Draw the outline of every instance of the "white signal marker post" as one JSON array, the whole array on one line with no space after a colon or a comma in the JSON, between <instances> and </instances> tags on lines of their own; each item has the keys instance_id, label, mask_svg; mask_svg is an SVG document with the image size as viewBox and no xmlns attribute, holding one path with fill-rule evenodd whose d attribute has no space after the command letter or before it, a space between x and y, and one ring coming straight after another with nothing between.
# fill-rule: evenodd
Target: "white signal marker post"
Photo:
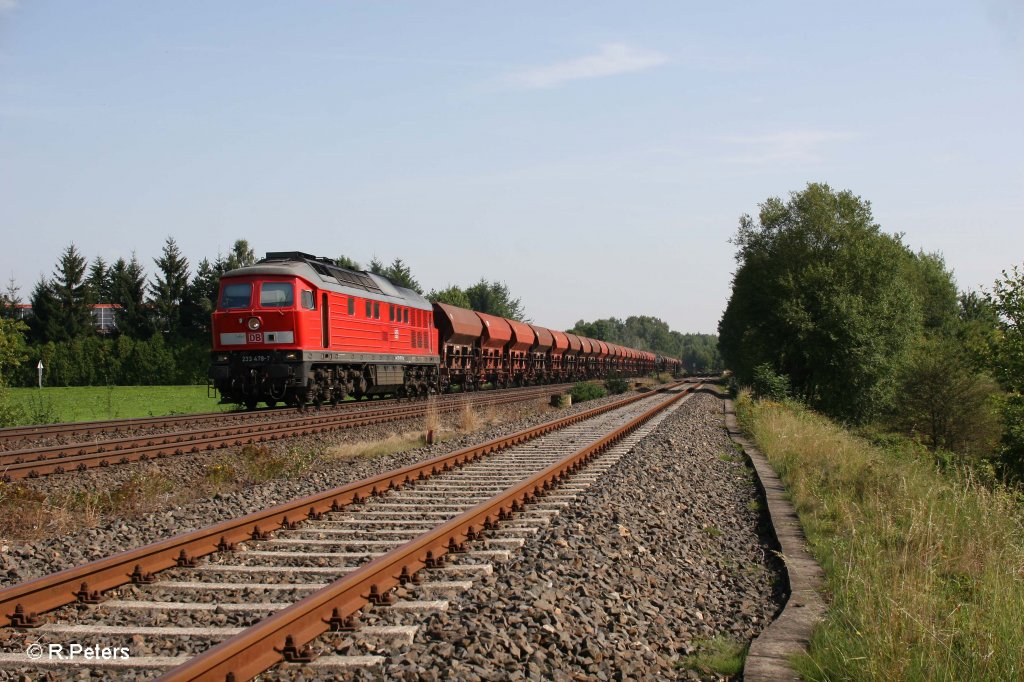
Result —
<instances>
[{"instance_id":1,"label":"white signal marker post","mask_svg":"<svg viewBox=\"0 0 1024 682\"><path fill-rule=\"evenodd\" d=\"M44 365L40 359L37 365L38 379L38 386L41 390L42 386L43 377L43 373Z\"/></svg>"}]
</instances>

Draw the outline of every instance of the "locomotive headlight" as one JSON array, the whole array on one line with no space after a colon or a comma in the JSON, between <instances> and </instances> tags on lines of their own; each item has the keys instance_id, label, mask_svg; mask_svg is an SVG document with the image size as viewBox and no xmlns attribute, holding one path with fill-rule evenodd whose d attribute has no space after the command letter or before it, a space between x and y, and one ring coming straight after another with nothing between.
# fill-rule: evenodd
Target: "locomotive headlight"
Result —
<instances>
[{"instance_id":1,"label":"locomotive headlight","mask_svg":"<svg viewBox=\"0 0 1024 682\"><path fill-rule=\"evenodd\" d=\"M293 361L298 360L298 354L299 353L293 351L285 353L284 358L285 361Z\"/></svg>"},{"instance_id":2,"label":"locomotive headlight","mask_svg":"<svg viewBox=\"0 0 1024 682\"><path fill-rule=\"evenodd\" d=\"M227 363L229 360L229 355L225 353L220 353L215 355L213 359L214 363Z\"/></svg>"},{"instance_id":3,"label":"locomotive headlight","mask_svg":"<svg viewBox=\"0 0 1024 682\"><path fill-rule=\"evenodd\" d=\"M257 317L250 317L247 322L247 326L249 330L254 331L258 331L261 327L261 320Z\"/></svg>"}]
</instances>

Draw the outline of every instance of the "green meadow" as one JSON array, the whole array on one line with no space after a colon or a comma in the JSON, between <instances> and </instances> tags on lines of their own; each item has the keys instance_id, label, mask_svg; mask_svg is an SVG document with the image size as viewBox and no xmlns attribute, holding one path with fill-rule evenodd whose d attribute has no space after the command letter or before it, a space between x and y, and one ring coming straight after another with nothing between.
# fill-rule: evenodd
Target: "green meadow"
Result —
<instances>
[{"instance_id":1,"label":"green meadow","mask_svg":"<svg viewBox=\"0 0 1024 682\"><path fill-rule=\"evenodd\" d=\"M208 397L206 385L192 386L130 386L15 388L5 389L9 402L19 407L25 423L43 423L104 420L231 410L231 405L218 405L218 398Z\"/></svg>"}]
</instances>

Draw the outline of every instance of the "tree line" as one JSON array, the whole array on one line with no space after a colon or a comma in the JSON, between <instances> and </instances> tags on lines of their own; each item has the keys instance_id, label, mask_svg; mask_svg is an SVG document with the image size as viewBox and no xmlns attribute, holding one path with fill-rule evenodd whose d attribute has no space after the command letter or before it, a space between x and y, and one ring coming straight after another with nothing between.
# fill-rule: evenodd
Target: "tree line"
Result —
<instances>
[{"instance_id":1,"label":"tree line","mask_svg":"<svg viewBox=\"0 0 1024 682\"><path fill-rule=\"evenodd\" d=\"M210 344L210 318L215 307L220 276L227 271L254 264L258 259L246 240L236 240L228 254L200 260L194 270L172 237L168 237L149 271L135 255L108 263L100 256L89 262L72 243L58 257L50 277L41 277L28 296L32 311L23 321L19 312L20 292L13 281L0 297L0 386L34 386L37 362L43 361L46 386L166 384L193 384L205 382ZM586 323L581 320L572 331L597 339L681 358L692 372L718 368L720 363L713 336L673 332L664 321L651 317L628 317L624 322L615 318ZM426 292L401 257L386 264L375 256L366 269L423 295L430 300L530 323L524 304L504 282L481 279L467 286L453 285ZM117 306L116 329L104 334L97 332L91 308L99 303ZM335 262L354 271L365 269L356 261L342 254Z\"/></svg>"},{"instance_id":2,"label":"tree line","mask_svg":"<svg viewBox=\"0 0 1024 682\"><path fill-rule=\"evenodd\" d=\"M67 246L59 257L50 277L41 277L30 293L31 314L22 321L18 308L21 293L13 281L0 297L3 337L10 349L5 362L0 356L0 382L10 385L34 385L37 362L43 361L46 385L64 386L79 385L190 384L205 382L209 347L210 315L216 303L219 279L223 272L255 263L256 256L245 240L237 240L228 255L202 259L194 272L173 238L168 237L154 265L152 280L136 255L109 263L99 256L89 263L74 244ZM91 307L98 304L118 305L115 330L108 334L97 334Z\"/></svg>"},{"instance_id":3,"label":"tree line","mask_svg":"<svg viewBox=\"0 0 1024 682\"><path fill-rule=\"evenodd\" d=\"M719 325L719 346L726 366L733 371L737 381L770 398L793 397L842 422L901 432L921 441L933 452L977 456L996 465L1006 474L1024 474L1024 326L1024 275L1015 267L1002 275L990 291L960 291L941 254L911 250L898 234L885 233L874 219L869 202L848 191L835 191L826 184L812 183L785 201L774 196L761 204L757 219L743 214L733 242L737 248L731 296Z\"/></svg>"},{"instance_id":4,"label":"tree line","mask_svg":"<svg viewBox=\"0 0 1024 682\"><path fill-rule=\"evenodd\" d=\"M499 281L489 281L483 278L474 284L466 287L451 285L443 289L432 289L424 295L424 290L402 259L396 258L390 265L386 265L375 256L367 268L370 272L386 277L394 283L413 290L427 298L431 303L438 302L523 322L531 322L526 316L525 308L520 298L514 297L506 284ZM343 267L355 270L364 270L359 262L344 255L337 257L336 262Z\"/></svg>"},{"instance_id":5,"label":"tree line","mask_svg":"<svg viewBox=\"0 0 1024 682\"><path fill-rule=\"evenodd\" d=\"M717 336L708 334L683 333L671 330L668 324L659 318L650 316L630 316L625 321L615 318L599 319L589 323L580 319L569 332L595 339L661 354L681 360L686 371L692 374L719 371L723 368L718 346Z\"/></svg>"}]
</instances>

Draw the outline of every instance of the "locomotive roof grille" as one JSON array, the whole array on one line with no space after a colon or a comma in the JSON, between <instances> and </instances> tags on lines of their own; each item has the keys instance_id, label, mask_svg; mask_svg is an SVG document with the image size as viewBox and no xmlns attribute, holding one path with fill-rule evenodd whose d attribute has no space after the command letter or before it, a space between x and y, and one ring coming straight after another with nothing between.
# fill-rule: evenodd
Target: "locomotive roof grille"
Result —
<instances>
[{"instance_id":1,"label":"locomotive roof grille","mask_svg":"<svg viewBox=\"0 0 1024 682\"><path fill-rule=\"evenodd\" d=\"M366 274L338 267L333 260L322 257L317 257L301 252L268 252L262 262L279 261L303 261L311 266L324 281L335 282L343 286L360 289L380 294L384 294L383 290Z\"/></svg>"}]
</instances>

